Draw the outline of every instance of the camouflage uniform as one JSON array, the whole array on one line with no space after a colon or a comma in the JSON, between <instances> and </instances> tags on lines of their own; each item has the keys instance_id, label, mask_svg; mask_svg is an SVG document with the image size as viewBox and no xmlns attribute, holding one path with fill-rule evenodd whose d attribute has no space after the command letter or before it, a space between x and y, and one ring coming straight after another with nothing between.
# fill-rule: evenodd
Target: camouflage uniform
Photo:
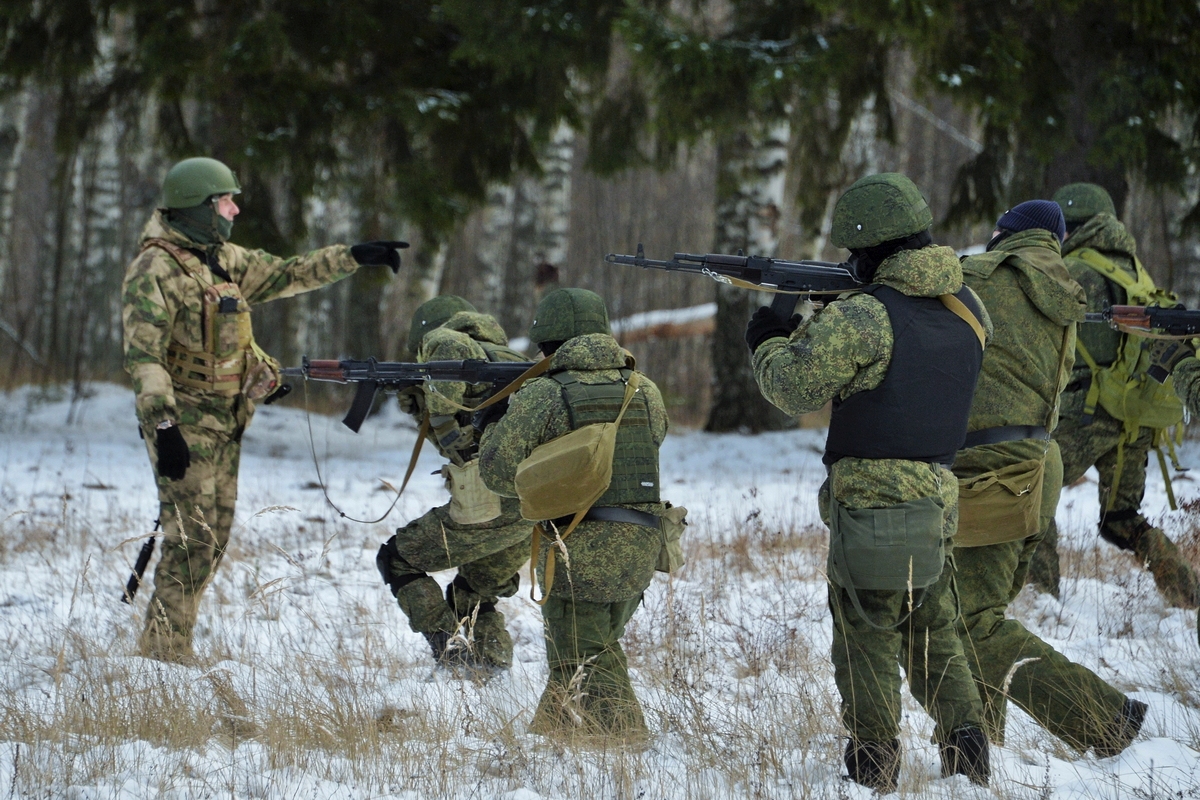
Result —
<instances>
[{"instance_id":1,"label":"camouflage uniform","mask_svg":"<svg viewBox=\"0 0 1200 800\"><path fill-rule=\"evenodd\" d=\"M901 712L899 667L904 666L913 695L936 721L935 737L942 743L955 731L981 727L980 699L955 630L956 607L951 586L954 572L950 541L957 527L957 483L952 473L940 464L894 459L846 458L834 462L818 499L823 519L829 523L830 493L847 509L884 508L927 497L940 497L945 509L943 536L947 543L944 570L910 618L892 630L879 630L866 623L853 608L845 588L830 582L828 599L834 622L832 657L837 685L842 698L843 722L857 742L885 742L897 739ZM787 338L771 338L757 348L753 359L756 378L764 397L793 417L818 410L833 398L843 399L880 386L887 373L894 343L889 314L882 302L864 293L833 301ZM897 252L880 263L873 280L909 296L933 297L960 290L963 276L952 249L935 246ZM857 590L863 609L878 625L891 625L901 620L908 602L905 591Z\"/></svg>"},{"instance_id":2,"label":"camouflage uniform","mask_svg":"<svg viewBox=\"0 0 1200 800\"><path fill-rule=\"evenodd\" d=\"M501 497L501 514L490 521L468 524L458 523L449 514L450 503L436 507L399 529L380 551L380 567L396 587L395 596L413 631L430 637L437 658L446 636L457 632L462 622L477 661L494 668L511 666L513 645L502 614L494 608L497 599L514 595L519 587L519 568L529 558L531 523L521 519L518 500ZM435 382L421 390L410 410L419 420L426 411L437 423L430 429L429 440L450 462L461 466L475 456L474 432L468 415L453 404L475 407L490 393L490 386L450 382ZM504 348L508 339L493 316L462 310L421 338L416 356L419 361L489 359L483 343ZM458 567L458 574L444 597L438 585L427 573ZM520 354L508 350L515 361Z\"/></svg>"},{"instance_id":3,"label":"camouflage uniform","mask_svg":"<svg viewBox=\"0 0 1200 800\"><path fill-rule=\"evenodd\" d=\"M204 349L203 281L190 277L171 254L158 247L149 247L133 260L126 273L123 290L125 368L131 376L136 397L136 411L158 485L164 539L140 648L144 654L170 658L189 658L199 598L226 550L234 517L241 436L254 413L254 403L241 394L229 397L186 386L173 379L166 358L169 345L197 352ZM226 242L218 247L219 262L251 305L312 290L353 274L359 266L345 245L330 246L289 260ZM191 462L183 479L174 481L157 474L156 425L174 420L188 445ZM183 249L204 250L168 224L161 210L154 212L140 240L162 239ZM211 283L222 283L224 278L211 277Z\"/></svg>"},{"instance_id":4,"label":"camouflage uniform","mask_svg":"<svg viewBox=\"0 0 1200 800\"><path fill-rule=\"evenodd\" d=\"M1112 495L1112 484L1116 474L1118 445L1124 433L1124 424L1098 405L1091 423L1085 425L1082 418L1091 372L1083 359L1078 359L1061 401L1060 423L1053 436L1061 448L1064 486L1075 483L1094 465L1099 473L1098 494L1102 511L1100 535L1120 548L1134 552L1151 570L1160 589L1171 604L1194 608L1200 599L1195 572L1161 530L1150 525L1140 511L1153 430L1142 426L1135 441L1125 443L1118 486ZM1088 299L1087 311L1097 311L1125 302L1125 291L1070 254L1085 247L1095 249L1133 276L1136 242L1122 224L1113 215L1100 212L1070 235L1063 246L1063 257L1070 275L1082 286ZM1051 520L1030 566L1029 581L1057 596L1060 575L1058 558L1056 522ZM1082 326L1078 339L1101 367L1113 363L1124 334L1101 324Z\"/></svg>"},{"instance_id":5,"label":"camouflage uniform","mask_svg":"<svg viewBox=\"0 0 1200 800\"><path fill-rule=\"evenodd\" d=\"M1046 524L1053 519L1060 491L1062 467L1054 442L1032 438L970 447L959 452L953 470L960 479L968 479L1021 462L1044 459L1046 465L1039 532L1003 543L955 549L961 617L958 629L984 705L985 728L991 741L1003 744L1007 699L1011 699L1045 728L1080 750L1110 744L1110 733L1126 698L1085 667L1073 663L1004 612L1023 586L1028 565ZM1074 352L1075 324L1082 320L1086 300L1081 287L1071 279L1060 258L1058 238L1045 229L1031 229L1009 235L990 252L963 261L964 280L985 301L996 329L985 354L968 430L975 431L1010 426L1043 426L1052 431L1058 394L1070 376L1058 367L1065 347L1068 369ZM1006 686L1012 665L1027 659Z\"/></svg>"},{"instance_id":6,"label":"camouflage uniform","mask_svg":"<svg viewBox=\"0 0 1200 800\"><path fill-rule=\"evenodd\" d=\"M607 734L635 738L645 734L643 714L629 679L626 658L619 641L653 575L661 543L659 532L640 525L584 520L563 544L567 558L554 546L555 574L543 612L550 675L530 729L545 735L579 730L587 734ZM502 496L516 497L515 478L517 467L537 446L573 430L560 384L548 376L530 381L513 395L508 414L486 430L481 443L482 474L487 485ZM584 385L619 381L628 356L608 334L593 333L568 339L553 355L549 371L565 371ZM649 412L650 433L656 447L662 443L668 428L667 414L658 388L644 376L641 385ZM637 503L625 507L657 514L664 510L663 503Z\"/></svg>"}]
</instances>

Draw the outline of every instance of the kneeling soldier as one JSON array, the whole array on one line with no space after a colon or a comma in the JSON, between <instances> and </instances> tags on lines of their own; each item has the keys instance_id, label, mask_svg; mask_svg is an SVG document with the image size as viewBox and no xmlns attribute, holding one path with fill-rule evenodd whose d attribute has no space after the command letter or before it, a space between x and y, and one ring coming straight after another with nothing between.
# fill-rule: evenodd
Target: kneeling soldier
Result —
<instances>
[{"instance_id":1,"label":"kneeling soldier","mask_svg":"<svg viewBox=\"0 0 1200 800\"><path fill-rule=\"evenodd\" d=\"M948 468L963 441L988 323L983 306L964 284L955 251L930 244L931 212L916 186L903 175L891 173L862 178L835 205L831 242L849 249L865 290L833 301L796 329L765 307L756 312L746 331L759 387L767 399L792 416L815 411L834 401L824 460L830 476L820 491L820 511L830 528L829 599L834 625L832 656L846 726L852 734L844 755L850 779L883 792L896 789L900 762L900 665L904 666L913 695L934 719L944 775L962 773L978 784L988 782L988 744L983 734L981 702L955 630L956 604L952 590L951 543L957 524L957 482Z\"/></svg>"},{"instance_id":2,"label":"kneeling soldier","mask_svg":"<svg viewBox=\"0 0 1200 800\"><path fill-rule=\"evenodd\" d=\"M598 424L617 422L610 483L574 529L572 516L539 523L557 539L538 562L545 583L543 613L550 676L530 729L542 734L612 735L636 741L646 735L643 714L629 679L626 658L619 641L651 580L664 543L659 516L668 513L659 493L658 450L668 430L667 414L658 388L647 378L633 370L630 357L609 333L607 310L599 295L580 289L558 289L540 302L529 337L551 361L545 376L531 381L513 395L506 415L486 430L481 443L481 468L486 485L504 496L515 497L523 490L518 468L540 445ZM567 493L577 484L568 478ZM588 509L586 498L578 506Z\"/></svg>"},{"instance_id":3,"label":"kneeling soldier","mask_svg":"<svg viewBox=\"0 0 1200 800\"><path fill-rule=\"evenodd\" d=\"M1147 705L1124 696L1088 669L1072 662L1004 612L1022 588L1031 559L1056 509L1062 484L1062 465L1057 444L1049 438L1057 420L1060 392L1070 378L1077 322L1082 321L1086 303L1085 291L1068 273L1058 249L1066 227L1058 204L1038 199L1018 205L1001 216L986 253L963 260L964 280L986 304L996 329L984 356L964 449L957 454L954 470L960 481L960 516L955 555L962 619L958 629L984 704L984 724L990 740L1002 745L1008 697L1044 727L1080 751L1093 747L1098 756L1112 756L1126 748L1141 728Z\"/></svg>"},{"instance_id":4,"label":"kneeling soldier","mask_svg":"<svg viewBox=\"0 0 1200 800\"><path fill-rule=\"evenodd\" d=\"M495 601L515 594L519 587L518 570L529 554L531 524L521 519L518 501L493 494L480 482L477 444L470 411L484 400L489 386L435 381L427 387L413 387L400 393L401 408L419 421L428 419L428 438L450 463L442 468L452 500L402 527L378 550L377 566L413 630L424 635L438 663L504 670L512 664L513 643ZM418 361L481 359L493 361L526 361L525 357L507 346L507 336L493 317L478 312L465 300L451 294L430 299L415 311L408 344ZM458 574L443 595L439 585L426 573L458 567Z\"/></svg>"}]
</instances>

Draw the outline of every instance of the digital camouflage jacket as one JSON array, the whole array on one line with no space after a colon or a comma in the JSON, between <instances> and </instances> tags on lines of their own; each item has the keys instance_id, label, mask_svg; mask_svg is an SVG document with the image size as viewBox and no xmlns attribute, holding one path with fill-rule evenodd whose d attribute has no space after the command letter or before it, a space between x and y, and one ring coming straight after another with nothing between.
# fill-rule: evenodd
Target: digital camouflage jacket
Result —
<instances>
[{"instance_id":1,"label":"digital camouflage jacket","mask_svg":"<svg viewBox=\"0 0 1200 800\"><path fill-rule=\"evenodd\" d=\"M547 377L539 377L527 383L511 397L509 409L500 422L490 426L482 439L480 449L482 478L491 490L503 496L516 497L515 479L517 466L539 445L572 431L568 410L563 400L561 384ZM619 370L626 366L626 353L612 336L605 334L588 334L568 340L552 355L551 371L566 370L582 383L605 383L622 379ZM655 445L661 445L668 430L667 413L659 390L650 379L643 377L640 391L645 392L650 413L650 431Z\"/></svg>"},{"instance_id":2,"label":"digital camouflage jacket","mask_svg":"<svg viewBox=\"0 0 1200 800\"><path fill-rule=\"evenodd\" d=\"M753 356L756 380L766 399L793 416L818 410L831 400L878 387L886 375L891 357L893 338L888 312L880 301L867 294L849 294L831 302L801 326L789 338L777 337L762 344ZM940 496L952 507L957 497L957 483L949 472L939 465L905 460L842 458L830 467L830 487L841 504L850 509L883 508L926 497ZM933 297L958 291L964 280L957 256L950 247L930 246L922 249L901 251L886 259L878 268L874 280L912 297ZM984 309L984 325L990 335L991 323ZM822 503L823 516L828 508Z\"/></svg>"},{"instance_id":3,"label":"digital camouflage jacket","mask_svg":"<svg viewBox=\"0 0 1200 800\"><path fill-rule=\"evenodd\" d=\"M172 341L189 350L203 350L203 288L197 280L188 276L172 256L159 247L145 249L129 264L122 288L125 366L132 379L139 421L147 428L165 420L232 433L246 426L254 409L242 396L226 397L174 384L167 369L167 350ZM219 261L250 306L310 291L353 274L359 268L346 245L335 245L286 259L258 250L250 250L227 242L220 247ZM168 225L161 210L156 210L142 232L141 242L154 238L164 239L183 248L205 250Z\"/></svg>"},{"instance_id":4,"label":"digital camouflage jacket","mask_svg":"<svg viewBox=\"0 0 1200 800\"><path fill-rule=\"evenodd\" d=\"M1136 242L1120 221L1111 215L1102 213L1091 218L1068 237L1062 246L1062 255L1068 272L1082 287L1086 295L1088 312L1099 312L1112 305L1125 303L1125 292L1121 287L1109 281L1081 260L1070 255L1075 251L1087 248L1096 250L1135 278L1134 258L1136 254ZM1091 324L1081 326L1078 333L1079 340L1100 366L1110 365L1116 358L1123 334L1104 325ZM1086 363L1080 358L1076 363L1071 383L1086 378L1090 373Z\"/></svg>"},{"instance_id":5,"label":"digital camouflage jacket","mask_svg":"<svg viewBox=\"0 0 1200 800\"><path fill-rule=\"evenodd\" d=\"M1076 324L1084 319L1085 297L1082 288L1070 277L1060 257L1058 239L1049 231L1034 229L1012 234L992 251L967 258L962 263L965 283L984 301L995 329L986 349L968 424L969 431L1009 425L1057 426L1057 400L1069 377L1074 354ZM1046 448L1046 441L1023 440L961 450L953 470L961 477L969 477L1012 463L1042 457ZM1067 361L1061 376L1058 367L1065 345Z\"/></svg>"},{"instance_id":6,"label":"digital camouflage jacket","mask_svg":"<svg viewBox=\"0 0 1200 800\"><path fill-rule=\"evenodd\" d=\"M409 410L417 418L426 407L431 417L430 440L443 456L458 463L458 454L470 450L475 440L469 413L462 412L458 405L475 408L491 390L490 384L468 384L460 382L431 382L426 386L413 388L421 395ZM475 312L463 311L457 313L441 326L432 330L423 337L416 356L419 362L447 360L490 359L485 344L512 360L524 360L523 356L507 347L508 337L493 316Z\"/></svg>"}]
</instances>

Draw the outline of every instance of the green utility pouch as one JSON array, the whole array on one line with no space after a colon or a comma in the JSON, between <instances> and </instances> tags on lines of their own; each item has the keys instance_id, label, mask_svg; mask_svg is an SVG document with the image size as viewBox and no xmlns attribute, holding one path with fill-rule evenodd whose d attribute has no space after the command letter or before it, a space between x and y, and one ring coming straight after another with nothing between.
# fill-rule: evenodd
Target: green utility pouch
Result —
<instances>
[{"instance_id":1,"label":"green utility pouch","mask_svg":"<svg viewBox=\"0 0 1200 800\"><path fill-rule=\"evenodd\" d=\"M667 573L673 573L682 567L685 563L681 543L681 539L687 523L685 518L688 512L686 508L679 506L672 506L668 503L665 511L659 516L662 539L662 544L655 567L656 571Z\"/></svg>"},{"instance_id":2,"label":"green utility pouch","mask_svg":"<svg viewBox=\"0 0 1200 800\"><path fill-rule=\"evenodd\" d=\"M1024 461L959 482L959 523L954 542L958 547L976 547L1005 543L1022 539L1036 532L1040 525L1040 514L1044 482L1045 458Z\"/></svg>"},{"instance_id":3,"label":"green utility pouch","mask_svg":"<svg viewBox=\"0 0 1200 800\"><path fill-rule=\"evenodd\" d=\"M846 592L859 615L873 627L883 630L893 629L907 619L908 615L893 625L879 626L863 612L856 590L913 591L925 589L937 581L941 574L945 558L945 543L942 536L945 509L940 497L928 497L884 508L851 510L840 505L830 491L830 544L827 568L829 578ZM920 600L914 600L912 607L919 605Z\"/></svg>"}]
</instances>

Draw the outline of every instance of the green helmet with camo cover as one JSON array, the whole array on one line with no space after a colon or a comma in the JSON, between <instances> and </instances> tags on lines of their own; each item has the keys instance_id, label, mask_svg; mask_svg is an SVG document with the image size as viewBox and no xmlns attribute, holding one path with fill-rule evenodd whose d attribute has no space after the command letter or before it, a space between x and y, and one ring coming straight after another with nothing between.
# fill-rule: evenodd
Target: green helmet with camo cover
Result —
<instances>
[{"instance_id":1,"label":"green helmet with camo cover","mask_svg":"<svg viewBox=\"0 0 1200 800\"><path fill-rule=\"evenodd\" d=\"M831 242L838 247L854 250L869 248L887 242L908 237L926 230L931 226L933 219L929 206L919 190L911 180L899 173L881 173L860 178L840 197L835 206L832 219Z\"/></svg>"},{"instance_id":2,"label":"green helmet with camo cover","mask_svg":"<svg viewBox=\"0 0 1200 800\"><path fill-rule=\"evenodd\" d=\"M410 327L408 347L415 353L425 335L432 330L441 326L457 313L462 311L477 312L477 308L460 296L446 294L437 296L420 305L414 313Z\"/></svg>"},{"instance_id":3,"label":"green helmet with camo cover","mask_svg":"<svg viewBox=\"0 0 1200 800\"><path fill-rule=\"evenodd\" d=\"M1115 204L1107 191L1099 185L1083 182L1067 184L1059 189L1052 198L1062 209L1066 223L1083 222L1100 213L1105 213L1116 216Z\"/></svg>"},{"instance_id":4,"label":"green helmet with camo cover","mask_svg":"<svg viewBox=\"0 0 1200 800\"><path fill-rule=\"evenodd\" d=\"M596 333L610 333L608 314L603 299L593 291L577 288L563 288L549 293L539 303L529 333L529 340L536 345L548 342L562 342L581 335Z\"/></svg>"},{"instance_id":5,"label":"green helmet with camo cover","mask_svg":"<svg viewBox=\"0 0 1200 800\"><path fill-rule=\"evenodd\" d=\"M163 198L165 207L175 209L196 207L215 195L236 194L241 193L241 187L235 175L224 163L211 158L197 157L183 160L170 169L163 183Z\"/></svg>"}]
</instances>

